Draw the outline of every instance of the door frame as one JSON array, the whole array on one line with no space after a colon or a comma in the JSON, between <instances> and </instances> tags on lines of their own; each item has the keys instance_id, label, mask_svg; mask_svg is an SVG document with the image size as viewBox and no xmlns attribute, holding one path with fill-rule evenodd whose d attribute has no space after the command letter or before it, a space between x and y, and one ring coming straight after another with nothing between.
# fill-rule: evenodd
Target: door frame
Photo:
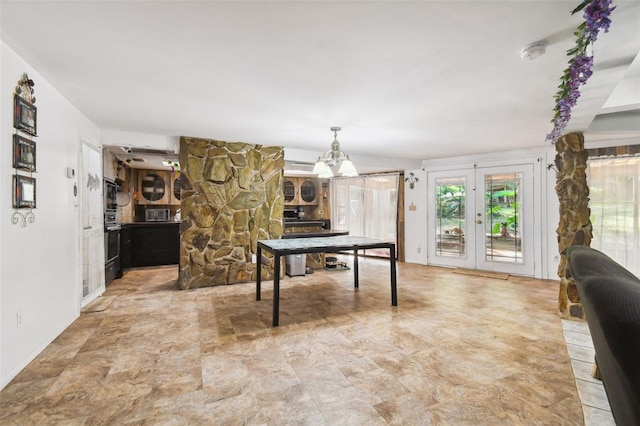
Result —
<instances>
[{"instance_id":1,"label":"door frame","mask_svg":"<svg viewBox=\"0 0 640 426\"><path fill-rule=\"evenodd\" d=\"M103 153L103 147L97 141L81 132L78 135L77 158L78 169L77 172L77 194L75 202L77 203L78 239L78 302L80 309L86 306L102 294L105 289L105 274L104 267L100 266L104 264L104 231L101 232L103 243L98 246L102 248L98 254L99 260L98 265L100 277L100 286L96 289L86 296L83 296L84 263L84 234L86 230L83 229L83 212L84 214L83 201L82 178L83 173L82 150L84 145L96 150L100 155L101 170L100 177L100 191L103 191L104 160ZM102 204L100 210L104 211ZM102 196L100 198L102 203Z\"/></svg>"},{"instance_id":2,"label":"door frame","mask_svg":"<svg viewBox=\"0 0 640 426\"><path fill-rule=\"evenodd\" d=\"M477 229L478 225L483 229L482 233L483 237L481 242L477 237L475 250L476 258L476 268L483 270L488 270L526 276L534 276L535 272L534 245L534 238L533 225L535 221L534 211L530 208L535 205L535 199L533 191L533 167L529 164L524 164L487 167L476 167L476 184L479 189L475 194L476 219L481 218L482 225L476 223L476 236L481 235ZM486 198L484 176L495 173L500 173L504 172L509 173L520 172L524 174L520 192L526 197L520 203L525 202L519 215L519 219L522 224L522 234L523 238L521 249L524 262L520 264L505 262L488 261L483 258L486 253L485 229L487 220ZM527 202L530 194L531 206ZM522 170L525 166L529 170ZM526 179L528 174L531 180Z\"/></svg>"},{"instance_id":3,"label":"door frame","mask_svg":"<svg viewBox=\"0 0 640 426\"><path fill-rule=\"evenodd\" d=\"M546 239L543 234L542 224L546 223L547 215L545 210L546 206L543 195L543 186L547 184L546 178L543 174L545 157L539 153L514 151L498 159L493 159L498 156L494 153L481 158L475 156L424 161L423 168L427 175L427 204L425 221L427 225L426 237L427 255L427 265L442 266L448 266L435 261L434 253L430 248L430 241L434 231L431 226L433 220L430 215L434 212L431 195L435 192L430 186L429 173L454 171L472 169L475 175L475 169L492 167L515 166L530 163L533 167L533 204L532 209L534 219L532 241L533 247L532 252L534 267L532 277L541 278L544 271L543 254Z\"/></svg>"}]
</instances>

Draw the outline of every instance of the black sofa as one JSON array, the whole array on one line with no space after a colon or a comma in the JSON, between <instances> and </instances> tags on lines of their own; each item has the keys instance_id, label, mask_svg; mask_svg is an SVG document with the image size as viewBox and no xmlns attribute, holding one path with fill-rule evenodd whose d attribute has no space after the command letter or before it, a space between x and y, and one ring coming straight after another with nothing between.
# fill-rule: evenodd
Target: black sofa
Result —
<instances>
[{"instance_id":1,"label":"black sofa","mask_svg":"<svg viewBox=\"0 0 640 426\"><path fill-rule=\"evenodd\" d=\"M596 362L609 400L613 416L618 426L640 426L640 280L623 267L601 252L586 246L573 246L566 249L568 264L567 276L575 279L594 345Z\"/></svg>"}]
</instances>

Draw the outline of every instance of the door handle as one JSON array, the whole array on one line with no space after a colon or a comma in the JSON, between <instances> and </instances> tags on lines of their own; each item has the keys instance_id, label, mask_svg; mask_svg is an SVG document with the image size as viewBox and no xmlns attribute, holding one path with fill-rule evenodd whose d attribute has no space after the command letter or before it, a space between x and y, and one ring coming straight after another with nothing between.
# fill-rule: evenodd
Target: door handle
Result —
<instances>
[{"instance_id":1,"label":"door handle","mask_svg":"<svg viewBox=\"0 0 640 426\"><path fill-rule=\"evenodd\" d=\"M478 224L482 224L482 220L479 219L475 222Z\"/></svg>"}]
</instances>

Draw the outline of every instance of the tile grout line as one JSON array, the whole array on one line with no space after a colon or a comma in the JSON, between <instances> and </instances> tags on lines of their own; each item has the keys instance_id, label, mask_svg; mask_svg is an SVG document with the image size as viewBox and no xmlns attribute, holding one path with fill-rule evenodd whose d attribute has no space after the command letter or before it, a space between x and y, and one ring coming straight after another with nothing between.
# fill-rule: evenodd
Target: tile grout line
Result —
<instances>
[{"instance_id":1,"label":"tile grout line","mask_svg":"<svg viewBox=\"0 0 640 426\"><path fill-rule=\"evenodd\" d=\"M590 332L587 325L575 327L565 327L570 324L579 324L572 321L563 319L561 321L563 335L568 353L569 345L589 349L594 349ZM601 380L594 382L579 378L578 377L578 371L575 370L572 362L571 366L578 391L578 396L581 402L585 424L587 426L596 425L590 421L590 416L585 408L587 407L591 410L596 410L606 416L610 416L614 422L609 403L607 398L607 409L605 409L586 403L578 385L580 382L586 386L595 386L604 390L604 386ZM586 336L587 340L585 344L581 344L567 341L567 332ZM569 353L570 360L586 362L579 359L575 358Z\"/></svg>"}]
</instances>

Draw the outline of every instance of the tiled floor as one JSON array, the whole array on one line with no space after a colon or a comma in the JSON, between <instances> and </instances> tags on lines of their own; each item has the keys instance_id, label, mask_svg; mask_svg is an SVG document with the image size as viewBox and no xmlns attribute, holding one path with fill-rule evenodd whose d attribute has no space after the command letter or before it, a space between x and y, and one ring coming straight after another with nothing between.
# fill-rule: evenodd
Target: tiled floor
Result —
<instances>
[{"instance_id":1,"label":"tiled floor","mask_svg":"<svg viewBox=\"0 0 640 426\"><path fill-rule=\"evenodd\" d=\"M404 264L398 266L398 307L391 307L387 262L362 258L360 266L360 289L354 290L352 272L319 271L304 277L286 278L281 282L280 327L271 328L271 282L263 283L262 302L255 301L255 283L182 291L176 288L177 269L172 267L131 270L109 286L103 298L108 306L100 312L84 313L0 392L1 425L93 424L338 425L386 424L447 425L579 425L585 422L557 308L557 282L513 277L503 280L455 274L447 269ZM595 401L590 407L602 411Z\"/></svg>"},{"instance_id":2,"label":"tiled floor","mask_svg":"<svg viewBox=\"0 0 640 426\"><path fill-rule=\"evenodd\" d=\"M575 377L578 391L581 400L586 426L615 426L615 422L611 413L609 403L602 382L592 377L592 370L594 363L594 350L587 323L568 320L562 320L563 331Z\"/></svg>"}]
</instances>

